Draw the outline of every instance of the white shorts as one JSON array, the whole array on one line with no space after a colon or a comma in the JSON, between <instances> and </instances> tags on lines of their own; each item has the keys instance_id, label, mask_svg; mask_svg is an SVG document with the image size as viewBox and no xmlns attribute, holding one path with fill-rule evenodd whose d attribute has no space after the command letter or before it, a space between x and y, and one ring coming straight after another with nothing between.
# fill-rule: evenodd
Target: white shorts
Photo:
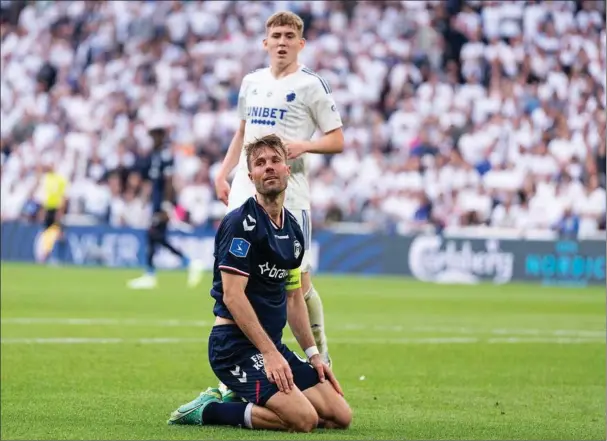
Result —
<instances>
[{"instance_id":1,"label":"white shorts","mask_svg":"<svg viewBox=\"0 0 607 441\"><path fill-rule=\"evenodd\" d=\"M290 209L289 211L294 215L302 230L304 237L304 247L305 251L301 266L301 272L306 273L311 271L311 247L312 227L310 217L310 210L304 210Z\"/></svg>"},{"instance_id":2,"label":"white shorts","mask_svg":"<svg viewBox=\"0 0 607 441\"><path fill-rule=\"evenodd\" d=\"M251 197L255 195L255 189L253 185L246 174L237 172L234 178L229 195L228 208L228 212L235 210L247 201ZM296 219L304 235L304 255L301 267L301 271L305 273L311 271L311 257L310 252L311 246L312 228L309 210L295 209L289 209Z\"/></svg>"},{"instance_id":3,"label":"white shorts","mask_svg":"<svg viewBox=\"0 0 607 441\"><path fill-rule=\"evenodd\" d=\"M245 172L241 172L241 170L237 170L230 189L228 200L228 213L238 208L246 202L251 197L255 195L255 188Z\"/></svg>"}]
</instances>

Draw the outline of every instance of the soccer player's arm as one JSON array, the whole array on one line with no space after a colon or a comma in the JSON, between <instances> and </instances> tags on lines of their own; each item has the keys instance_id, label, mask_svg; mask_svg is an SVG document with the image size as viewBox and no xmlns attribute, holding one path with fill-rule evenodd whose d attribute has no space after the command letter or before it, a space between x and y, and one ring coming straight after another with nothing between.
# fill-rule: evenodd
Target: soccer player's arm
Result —
<instances>
[{"instance_id":1,"label":"soccer player's arm","mask_svg":"<svg viewBox=\"0 0 607 441\"><path fill-rule=\"evenodd\" d=\"M163 179L165 179L164 194L164 200L173 203L174 198L175 194L173 182L174 165L174 161L172 153L167 152L163 152L162 155L163 167L162 171L163 175Z\"/></svg>"},{"instance_id":2,"label":"soccer player's arm","mask_svg":"<svg viewBox=\"0 0 607 441\"><path fill-rule=\"evenodd\" d=\"M219 230L217 239L219 243L218 252L218 267L221 273L223 289L223 301L233 317L237 325L257 349L263 354L275 351L276 347L262 326L252 306L245 293L250 273L250 261L252 242L249 236L243 229L238 219L227 219L225 224Z\"/></svg>"},{"instance_id":3,"label":"soccer player's arm","mask_svg":"<svg viewBox=\"0 0 607 441\"><path fill-rule=\"evenodd\" d=\"M344 148L344 136L342 127L343 125L341 118L329 86L326 81L321 79L312 83L308 91L308 102L310 112L317 126L324 135L315 140L310 141L306 150L308 153L327 154L341 153Z\"/></svg>"},{"instance_id":4,"label":"soccer player's arm","mask_svg":"<svg viewBox=\"0 0 607 441\"><path fill-rule=\"evenodd\" d=\"M301 269L289 270L286 282L287 298L287 319L292 332L302 350L304 351L316 345L315 343L310 324L306 305L303 294L301 280Z\"/></svg>"},{"instance_id":5,"label":"soccer player's arm","mask_svg":"<svg viewBox=\"0 0 607 441\"><path fill-rule=\"evenodd\" d=\"M240 120L240 124L231 141L224 159L217 175L217 179L226 180L229 175L239 162L240 155L243 147L246 122L246 80L243 80L239 93L238 100L237 110Z\"/></svg>"}]
</instances>

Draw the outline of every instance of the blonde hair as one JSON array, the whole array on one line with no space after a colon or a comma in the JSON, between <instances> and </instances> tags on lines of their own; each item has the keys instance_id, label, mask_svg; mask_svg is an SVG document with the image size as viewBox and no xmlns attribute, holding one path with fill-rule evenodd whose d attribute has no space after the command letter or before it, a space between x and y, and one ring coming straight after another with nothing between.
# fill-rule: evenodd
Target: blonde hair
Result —
<instances>
[{"instance_id":1,"label":"blonde hair","mask_svg":"<svg viewBox=\"0 0 607 441\"><path fill-rule=\"evenodd\" d=\"M245 146L245 150L248 170L251 171L251 160L254 154L258 151L265 147L267 147L271 149L277 153L286 160L287 156L287 150L280 137L275 134L270 134L257 139L256 139Z\"/></svg>"},{"instance_id":2,"label":"blonde hair","mask_svg":"<svg viewBox=\"0 0 607 441\"><path fill-rule=\"evenodd\" d=\"M280 12L277 12L268 18L265 25L267 33L272 27L284 26L288 26L294 28L298 33L301 38L303 36L304 26L303 19L302 21L301 17L294 13L289 11L284 11Z\"/></svg>"}]
</instances>

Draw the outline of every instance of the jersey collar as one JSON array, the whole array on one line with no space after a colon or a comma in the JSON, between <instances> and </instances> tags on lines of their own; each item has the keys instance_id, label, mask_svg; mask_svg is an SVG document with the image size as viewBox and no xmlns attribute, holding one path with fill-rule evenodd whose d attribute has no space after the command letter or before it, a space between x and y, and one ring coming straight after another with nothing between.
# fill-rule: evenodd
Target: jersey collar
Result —
<instances>
[{"instance_id":1,"label":"jersey collar","mask_svg":"<svg viewBox=\"0 0 607 441\"><path fill-rule=\"evenodd\" d=\"M285 210L284 205L281 211L281 226L278 226L272 219L263 206L259 203L257 199L257 195L255 195L254 198L255 202L263 211L267 217L274 229L279 230L280 230L284 227L285 223Z\"/></svg>"}]
</instances>

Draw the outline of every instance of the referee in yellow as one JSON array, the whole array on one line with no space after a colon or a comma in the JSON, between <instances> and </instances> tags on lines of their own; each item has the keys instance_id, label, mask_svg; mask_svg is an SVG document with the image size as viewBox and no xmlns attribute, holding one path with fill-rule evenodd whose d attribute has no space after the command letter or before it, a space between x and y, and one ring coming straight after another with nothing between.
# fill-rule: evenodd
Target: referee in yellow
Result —
<instances>
[{"instance_id":1,"label":"referee in yellow","mask_svg":"<svg viewBox=\"0 0 607 441\"><path fill-rule=\"evenodd\" d=\"M44 166L44 173L42 180L44 219L43 223L44 229L41 236L41 260L46 261L51 254L58 240L62 240L62 236L63 232L60 220L65 211L65 195L67 187L67 179L56 171L51 163Z\"/></svg>"}]
</instances>

